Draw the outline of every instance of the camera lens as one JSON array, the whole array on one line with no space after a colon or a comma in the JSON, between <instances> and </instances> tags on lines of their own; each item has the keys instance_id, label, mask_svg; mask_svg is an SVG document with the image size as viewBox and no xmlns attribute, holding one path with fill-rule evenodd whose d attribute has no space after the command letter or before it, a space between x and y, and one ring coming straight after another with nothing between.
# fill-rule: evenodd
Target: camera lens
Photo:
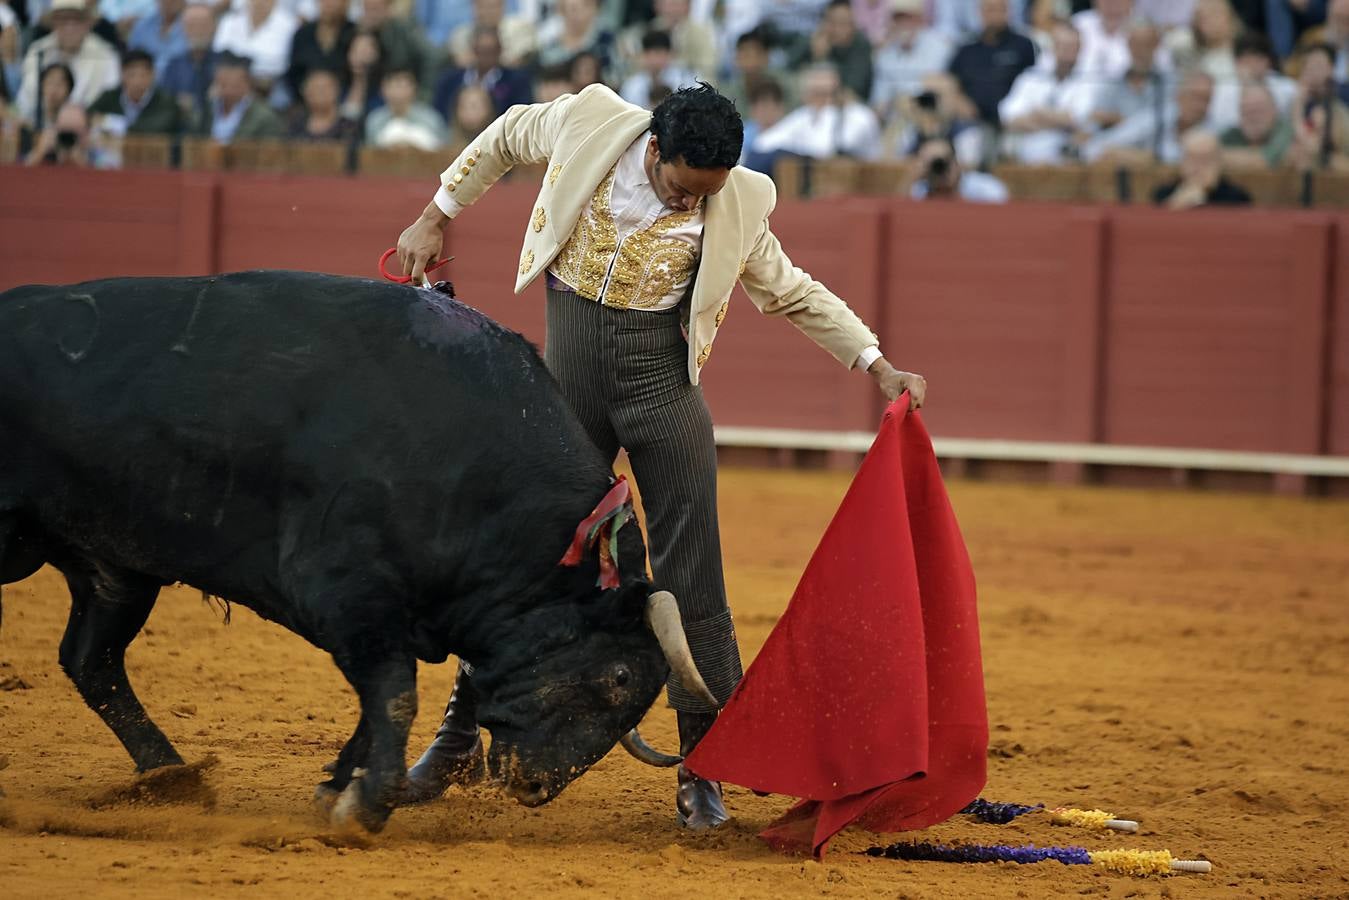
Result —
<instances>
[{"instance_id":1,"label":"camera lens","mask_svg":"<svg viewBox=\"0 0 1349 900\"><path fill-rule=\"evenodd\" d=\"M66 131L64 130L57 133L57 143L60 148L69 150L74 147L78 140L78 134L73 131Z\"/></svg>"}]
</instances>

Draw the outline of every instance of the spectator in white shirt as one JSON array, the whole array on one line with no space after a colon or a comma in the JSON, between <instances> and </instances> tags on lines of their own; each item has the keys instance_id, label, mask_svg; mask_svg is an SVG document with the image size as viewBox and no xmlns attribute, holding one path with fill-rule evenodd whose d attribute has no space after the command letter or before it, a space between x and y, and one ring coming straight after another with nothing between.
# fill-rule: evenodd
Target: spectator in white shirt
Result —
<instances>
[{"instance_id":1,"label":"spectator in white shirt","mask_svg":"<svg viewBox=\"0 0 1349 900\"><path fill-rule=\"evenodd\" d=\"M924 79L933 74L945 71L954 49L949 39L936 29L928 27L924 0L889 0L891 13L889 30L885 41L876 51L875 80L871 100L872 107L882 119L887 121L892 117L901 98L917 95L923 90Z\"/></svg>"},{"instance_id":2,"label":"spectator in white shirt","mask_svg":"<svg viewBox=\"0 0 1349 900\"><path fill-rule=\"evenodd\" d=\"M921 145L914 157L914 179L909 196L916 200L959 200L976 203L1002 204L1009 200L1009 193L1005 185L992 174L964 169L950 140L946 138L930 138Z\"/></svg>"},{"instance_id":3,"label":"spectator in white shirt","mask_svg":"<svg viewBox=\"0 0 1349 900\"><path fill-rule=\"evenodd\" d=\"M75 85L69 102L84 108L94 102L101 93L120 84L120 58L113 47L91 32L93 20L83 0L53 0L50 17L52 32L31 44L24 58L17 107L22 120L34 125L38 104L38 91L41 71L54 63L65 63L74 75Z\"/></svg>"},{"instance_id":4,"label":"spectator in white shirt","mask_svg":"<svg viewBox=\"0 0 1349 900\"><path fill-rule=\"evenodd\" d=\"M999 117L1004 129L1006 149L1011 156L1023 164L1042 165L1061 164L1075 143L1074 138L1087 132L1099 90L1099 80L1075 72L1082 43L1076 29L1068 22L1059 22L1051 31L1053 55L1046 66L1043 62L1019 75L1008 95L999 105Z\"/></svg>"},{"instance_id":5,"label":"spectator in white shirt","mask_svg":"<svg viewBox=\"0 0 1349 900\"><path fill-rule=\"evenodd\" d=\"M1128 34L1133 12L1131 0L1093 0L1091 9L1075 14L1071 20L1081 37L1082 47L1078 65L1082 74L1102 80L1120 78L1130 67Z\"/></svg>"},{"instance_id":6,"label":"spectator in white shirt","mask_svg":"<svg viewBox=\"0 0 1349 900\"><path fill-rule=\"evenodd\" d=\"M653 89L663 86L672 92L677 89L696 85L699 78L693 71L677 63L674 57L672 40L669 33L662 31L647 31L641 38L641 55L639 59L639 69L626 79L620 88L620 95L630 103L654 110L655 103L651 101Z\"/></svg>"},{"instance_id":7,"label":"spectator in white shirt","mask_svg":"<svg viewBox=\"0 0 1349 900\"><path fill-rule=\"evenodd\" d=\"M216 32L213 48L217 53L227 51L252 61L251 76L265 94L274 82L287 71L294 34L301 23L295 15L277 4L277 0L249 0L244 11L231 11L222 18Z\"/></svg>"},{"instance_id":8,"label":"spectator in white shirt","mask_svg":"<svg viewBox=\"0 0 1349 900\"><path fill-rule=\"evenodd\" d=\"M880 127L875 115L867 105L844 97L838 72L830 65L821 64L808 67L801 75L802 105L775 125L761 133L755 143L756 154L788 154L819 159L826 159L841 155L865 159L877 158L880 150Z\"/></svg>"}]
</instances>

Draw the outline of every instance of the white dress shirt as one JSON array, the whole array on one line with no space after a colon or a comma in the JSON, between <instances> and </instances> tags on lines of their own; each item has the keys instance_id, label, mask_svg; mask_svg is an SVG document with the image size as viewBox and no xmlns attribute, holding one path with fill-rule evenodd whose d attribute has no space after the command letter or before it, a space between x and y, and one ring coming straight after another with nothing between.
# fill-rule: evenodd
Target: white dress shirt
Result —
<instances>
[{"instance_id":1,"label":"white dress shirt","mask_svg":"<svg viewBox=\"0 0 1349 900\"><path fill-rule=\"evenodd\" d=\"M256 78L269 80L278 78L288 70L293 37L300 24L297 17L278 5L256 30L247 11L226 13L221 20L214 39L213 48L216 52L228 51L251 60L251 74Z\"/></svg>"},{"instance_id":2,"label":"white dress shirt","mask_svg":"<svg viewBox=\"0 0 1349 900\"><path fill-rule=\"evenodd\" d=\"M938 30L925 28L918 31L907 48L894 38L881 45L875 53L875 76L871 104L875 109L885 110L896 98L915 95L923 91L923 81L927 76L946 70L954 51L951 41Z\"/></svg>"}]
</instances>

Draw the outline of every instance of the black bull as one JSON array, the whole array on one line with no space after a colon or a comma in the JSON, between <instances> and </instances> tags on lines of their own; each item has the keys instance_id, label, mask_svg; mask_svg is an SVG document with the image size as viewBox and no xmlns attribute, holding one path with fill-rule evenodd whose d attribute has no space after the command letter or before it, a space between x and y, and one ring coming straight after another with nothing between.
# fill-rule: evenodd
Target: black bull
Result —
<instances>
[{"instance_id":1,"label":"black bull","mask_svg":"<svg viewBox=\"0 0 1349 900\"><path fill-rule=\"evenodd\" d=\"M600 590L594 551L577 567L558 566L576 527L608 490L612 473L569 410L533 346L476 311L434 293L368 281L294 272L256 272L205 278L113 279L68 286L29 286L0 294L0 584L17 581L49 562L65 575L74 602L59 658L87 704L105 720L142 771L183 761L130 689L122 659L165 584L182 582L255 610L328 652L360 697L361 719L320 794L336 797L335 819L381 829L404 788L406 739L416 711L416 663L460 655L473 661L483 724L493 733L489 767L523 803L544 803L606 753L651 707L673 662L683 677L688 645L649 611L674 607L646 581L644 544L636 526L619 530L620 588Z\"/></svg>"}]
</instances>

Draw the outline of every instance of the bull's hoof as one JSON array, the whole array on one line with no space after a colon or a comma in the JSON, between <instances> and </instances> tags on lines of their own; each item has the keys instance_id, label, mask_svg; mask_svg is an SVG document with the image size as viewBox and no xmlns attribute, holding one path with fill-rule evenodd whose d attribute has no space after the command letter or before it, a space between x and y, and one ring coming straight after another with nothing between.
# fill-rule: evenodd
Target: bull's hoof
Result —
<instances>
[{"instance_id":1,"label":"bull's hoof","mask_svg":"<svg viewBox=\"0 0 1349 900\"><path fill-rule=\"evenodd\" d=\"M488 777L483 745L479 737L466 752L456 754L445 751L438 743L432 745L408 771L406 788L401 799L402 805L413 805L432 801L440 797L452 785L468 786L483 782Z\"/></svg>"},{"instance_id":2,"label":"bull's hoof","mask_svg":"<svg viewBox=\"0 0 1349 900\"><path fill-rule=\"evenodd\" d=\"M341 793L329 783L324 783L317 786L314 793L313 802L315 807L323 818L331 820L332 814Z\"/></svg>"},{"instance_id":3,"label":"bull's hoof","mask_svg":"<svg viewBox=\"0 0 1349 900\"><path fill-rule=\"evenodd\" d=\"M351 835L376 834L383 830L387 822L388 811L382 812L368 808L362 799L361 780L359 776L354 776L352 780L336 799L329 816L331 826L340 833Z\"/></svg>"}]
</instances>

